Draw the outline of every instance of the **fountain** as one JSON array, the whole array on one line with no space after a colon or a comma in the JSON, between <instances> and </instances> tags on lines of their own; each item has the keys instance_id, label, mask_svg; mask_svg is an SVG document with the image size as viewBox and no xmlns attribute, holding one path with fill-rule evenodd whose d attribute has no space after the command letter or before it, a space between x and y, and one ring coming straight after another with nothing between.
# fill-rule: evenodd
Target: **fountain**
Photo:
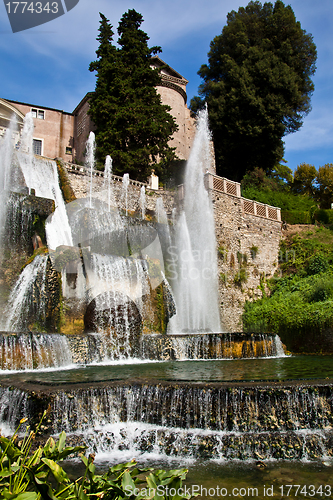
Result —
<instances>
[{"instance_id":1,"label":"fountain","mask_svg":"<svg viewBox=\"0 0 333 500\"><path fill-rule=\"evenodd\" d=\"M141 212L141 217L143 221L145 218L146 199L145 190L145 186L142 186L140 190L140 198L139 200Z\"/></svg>"},{"instance_id":2,"label":"fountain","mask_svg":"<svg viewBox=\"0 0 333 500\"><path fill-rule=\"evenodd\" d=\"M175 275L172 281L177 309L177 314L171 319L170 329L173 333L188 332L221 332L218 297L216 244L214 218L210 199L204 184L205 165L210 164L210 151L209 147L211 138L208 127L208 112L205 108L199 117L197 131L186 168L184 187L185 191L184 208L176 225L175 232L176 248L171 251L175 262L171 265Z\"/></svg>"},{"instance_id":3,"label":"fountain","mask_svg":"<svg viewBox=\"0 0 333 500\"><path fill-rule=\"evenodd\" d=\"M86 144L87 153L86 156L86 167L88 168L89 172L89 203L90 209L92 206L93 183L93 171L95 164L95 136L93 132L90 132L88 140Z\"/></svg>"},{"instance_id":4,"label":"fountain","mask_svg":"<svg viewBox=\"0 0 333 500\"><path fill-rule=\"evenodd\" d=\"M123 197L125 200L125 213L127 216L128 212L128 194L129 178L129 174L127 173L126 172L123 176Z\"/></svg>"},{"instance_id":5,"label":"fountain","mask_svg":"<svg viewBox=\"0 0 333 500\"><path fill-rule=\"evenodd\" d=\"M94 175L93 134L88 139L89 184L86 198L65 205L61 194L55 162L32 156L29 147L29 116L20 151L13 154L22 169L21 181L43 201L45 226L44 246L36 250L32 262L28 261L8 294L0 341L0 417L2 429L10 433L20 419L27 416L32 426L46 408L52 409L43 428L45 434L66 431L69 441L87 443L88 451L96 453L96 460L122 461L135 456L154 464L169 460L179 463L191 459L194 468L197 461L269 460L316 461L332 456L333 396L331 380L323 380L323 375L333 379L331 359L286 357L280 339L275 335L222 333L219 315L216 251L213 210L204 183L205 165L208 161L210 136L207 125L207 110L198 119L198 129L185 176L185 196L182 204L166 211L162 198L156 195L155 222L144 217L149 198L141 185L132 197L129 176L125 174L118 190L117 203L112 176L112 159L107 157L101 193L93 183ZM141 213L138 218L129 217L132 198L138 202ZM22 211L30 197L22 193L18 207ZM2 161L11 156L1 144Z\"/></svg>"}]
</instances>

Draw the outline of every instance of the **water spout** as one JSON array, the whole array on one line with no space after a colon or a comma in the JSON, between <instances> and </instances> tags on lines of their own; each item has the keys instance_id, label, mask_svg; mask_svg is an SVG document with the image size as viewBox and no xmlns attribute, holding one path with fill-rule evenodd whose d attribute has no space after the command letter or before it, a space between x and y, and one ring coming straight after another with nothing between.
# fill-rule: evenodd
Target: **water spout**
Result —
<instances>
[{"instance_id":1,"label":"water spout","mask_svg":"<svg viewBox=\"0 0 333 500\"><path fill-rule=\"evenodd\" d=\"M91 131L88 139L86 145L87 154L86 155L86 166L89 170L89 204L90 208L92 208L92 204L93 182L93 172L95 165L95 134Z\"/></svg>"},{"instance_id":2,"label":"water spout","mask_svg":"<svg viewBox=\"0 0 333 500\"><path fill-rule=\"evenodd\" d=\"M139 202L141 210L141 217L143 221L145 218L146 201L145 186L142 186L140 190L140 195Z\"/></svg>"},{"instance_id":3,"label":"water spout","mask_svg":"<svg viewBox=\"0 0 333 500\"><path fill-rule=\"evenodd\" d=\"M128 193L129 179L129 175L130 174L126 173L123 175L122 186L122 192L123 190L122 196L125 201L125 214L127 217L128 211Z\"/></svg>"},{"instance_id":4,"label":"water spout","mask_svg":"<svg viewBox=\"0 0 333 500\"><path fill-rule=\"evenodd\" d=\"M172 252L175 256L171 271L173 276L172 285L174 290L177 313L171 320L169 326L170 333L193 332L221 332L218 295L216 240L215 235L215 225L212 204L204 184L204 173L207 166L211 164L210 147L211 136L208 128L208 110L202 110L199 115L196 135L187 164L185 178L185 190L184 209L180 216L175 229L175 247Z\"/></svg>"}]
</instances>

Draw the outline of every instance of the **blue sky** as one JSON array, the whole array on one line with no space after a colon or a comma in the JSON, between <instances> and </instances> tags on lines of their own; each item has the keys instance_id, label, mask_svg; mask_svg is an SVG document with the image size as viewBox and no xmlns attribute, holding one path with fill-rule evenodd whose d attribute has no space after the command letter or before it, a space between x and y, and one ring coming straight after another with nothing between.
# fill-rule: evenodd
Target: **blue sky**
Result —
<instances>
[{"instance_id":1,"label":"blue sky","mask_svg":"<svg viewBox=\"0 0 333 500\"><path fill-rule=\"evenodd\" d=\"M160 57L190 81L187 87L188 101L197 93L200 80L197 72L201 65L207 62L210 41L219 34L226 22L227 13L247 4L247 0L129 0L116 1L110 0L80 0L78 5L61 17L39 27L12 34L4 3L0 4L0 64L1 70L0 97L60 109L71 112L88 91L94 90L95 78L88 70L89 62L95 59L100 11L108 18L116 31L120 18L125 11L133 8L143 15L144 21L142 28L150 38L150 46L160 45L163 51ZM285 158L290 168L294 169L304 161L317 167L333 161L333 0L291 0L290 4L303 29L312 34L318 51L317 70L314 77L315 91L312 97L312 110L305 120L301 130L285 138Z\"/></svg>"}]
</instances>

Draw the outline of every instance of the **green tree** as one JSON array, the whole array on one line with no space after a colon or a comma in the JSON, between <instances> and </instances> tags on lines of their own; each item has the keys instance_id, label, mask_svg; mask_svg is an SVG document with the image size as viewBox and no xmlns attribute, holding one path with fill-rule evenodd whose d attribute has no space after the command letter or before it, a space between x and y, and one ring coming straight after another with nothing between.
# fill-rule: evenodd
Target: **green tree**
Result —
<instances>
[{"instance_id":1,"label":"green tree","mask_svg":"<svg viewBox=\"0 0 333 500\"><path fill-rule=\"evenodd\" d=\"M330 209L333 202L333 164L332 163L319 167L317 177L316 179L317 183L316 197L320 204L320 207L324 209Z\"/></svg>"},{"instance_id":2,"label":"green tree","mask_svg":"<svg viewBox=\"0 0 333 500\"><path fill-rule=\"evenodd\" d=\"M98 159L103 162L107 154L112 156L114 172L119 175L128 172L131 178L145 180L153 168L161 175L175 157L174 149L168 143L177 127L174 119L169 112L171 108L162 104L160 97L156 90L161 78L159 72L151 67L151 56L161 51L160 47L149 48L147 43L149 38L145 32L139 29L143 21L142 16L134 10L130 10L121 17L118 29L118 49L113 44L113 34L112 27L102 13L97 41L101 42L96 52L98 58L89 65L89 71L96 71L97 78L95 91L91 98L89 113L96 127L96 149Z\"/></svg>"},{"instance_id":3,"label":"green tree","mask_svg":"<svg viewBox=\"0 0 333 500\"><path fill-rule=\"evenodd\" d=\"M198 92L208 104L210 124L213 135L218 174L240 181L245 172L258 167L268 171L280 162L283 156L284 146L282 139L284 135L296 131L301 127L303 118L310 110L310 97L314 89L311 77L315 73L316 48L311 35L306 33L296 19L293 11L290 6L285 6L281 0L277 0L275 4L252 1L244 8L229 13L221 35L215 37L211 43L208 55L208 64L202 65L198 73L204 80ZM201 105L197 98L191 105L194 111Z\"/></svg>"},{"instance_id":4,"label":"green tree","mask_svg":"<svg viewBox=\"0 0 333 500\"><path fill-rule=\"evenodd\" d=\"M314 184L317 177L318 173L316 169L313 165L305 164L307 163L303 163L298 165L294 173L294 181L292 185L292 190L297 193L303 194L305 193L313 197L315 193L315 186Z\"/></svg>"}]
</instances>

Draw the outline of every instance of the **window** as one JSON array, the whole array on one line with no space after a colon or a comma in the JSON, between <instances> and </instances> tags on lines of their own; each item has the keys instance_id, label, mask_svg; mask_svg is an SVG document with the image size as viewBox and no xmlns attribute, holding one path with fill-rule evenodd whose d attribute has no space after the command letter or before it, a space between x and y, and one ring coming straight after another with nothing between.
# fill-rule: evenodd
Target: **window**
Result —
<instances>
[{"instance_id":1,"label":"window","mask_svg":"<svg viewBox=\"0 0 333 500\"><path fill-rule=\"evenodd\" d=\"M33 153L36 155L42 155L42 140L34 139L33 140Z\"/></svg>"},{"instance_id":2,"label":"window","mask_svg":"<svg viewBox=\"0 0 333 500\"><path fill-rule=\"evenodd\" d=\"M45 117L45 113L44 110L41 110L36 108L32 108L31 111L32 117L34 118L43 119L44 121Z\"/></svg>"},{"instance_id":3,"label":"window","mask_svg":"<svg viewBox=\"0 0 333 500\"><path fill-rule=\"evenodd\" d=\"M71 155L72 153L72 147L66 147L66 154L67 154Z\"/></svg>"}]
</instances>

